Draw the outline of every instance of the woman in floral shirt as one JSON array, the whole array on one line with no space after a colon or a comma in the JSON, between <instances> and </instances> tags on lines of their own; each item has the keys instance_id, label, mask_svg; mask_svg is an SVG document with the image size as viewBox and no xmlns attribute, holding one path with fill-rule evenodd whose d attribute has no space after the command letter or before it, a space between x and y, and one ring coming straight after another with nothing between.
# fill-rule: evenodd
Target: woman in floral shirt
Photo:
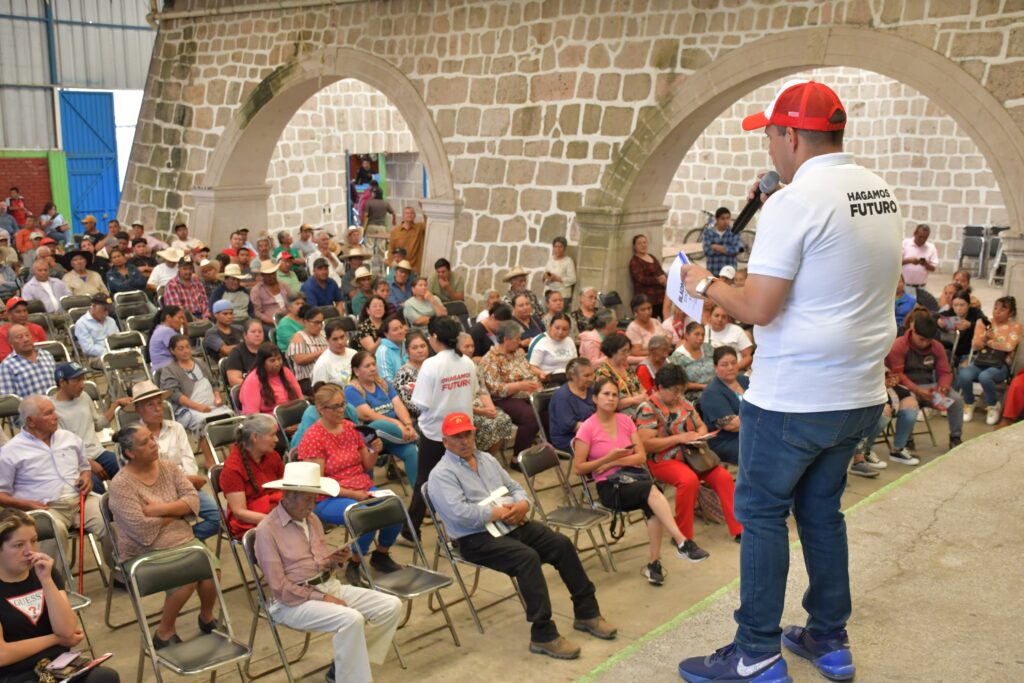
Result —
<instances>
[{"instance_id":1,"label":"woman in floral shirt","mask_svg":"<svg viewBox=\"0 0 1024 683\"><path fill-rule=\"evenodd\" d=\"M482 382L494 400L495 405L510 416L517 429L514 446L516 454L530 447L539 430L539 426L528 399L530 395L543 390L538 370L530 365L520 344L522 332L521 326L516 321L502 321L496 332L497 342L480 361L479 374Z\"/></svg>"},{"instance_id":2,"label":"woman in floral shirt","mask_svg":"<svg viewBox=\"0 0 1024 683\"><path fill-rule=\"evenodd\" d=\"M355 339L360 348L375 353L380 343L381 328L388 312L386 300L378 296L372 296L363 308L360 314L360 321L355 332Z\"/></svg>"},{"instance_id":3,"label":"woman in floral shirt","mask_svg":"<svg viewBox=\"0 0 1024 683\"><path fill-rule=\"evenodd\" d=\"M619 391L619 397L618 410L631 416L638 405L644 402L647 396L646 392L635 372L628 364L628 359L632 346L629 338L622 334L610 334L601 342L601 353L605 356L605 360L599 365L595 373L595 380L609 379L615 383Z\"/></svg>"}]
</instances>

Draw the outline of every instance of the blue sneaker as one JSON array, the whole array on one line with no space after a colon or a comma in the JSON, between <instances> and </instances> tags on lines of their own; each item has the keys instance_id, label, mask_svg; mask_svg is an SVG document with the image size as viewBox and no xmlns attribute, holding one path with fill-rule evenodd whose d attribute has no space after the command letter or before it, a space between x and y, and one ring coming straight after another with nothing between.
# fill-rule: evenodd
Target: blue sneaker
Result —
<instances>
[{"instance_id":1,"label":"blue sneaker","mask_svg":"<svg viewBox=\"0 0 1024 683\"><path fill-rule=\"evenodd\" d=\"M780 653L751 654L744 651L734 643L717 650L707 657L694 657L681 661L678 668L680 676L690 683L792 683L785 661Z\"/></svg>"},{"instance_id":2,"label":"blue sneaker","mask_svg":"<svg viewBox=\"0 0 1024 683\"><path fill-rule=\"evenodd\" d=\"M812 662L822 675L831 680L840 681L852 680L856 674L846 629L819 637L814 636L804 628L790 625L783 630L782 641L790 651Z\"/></svg>"}]
</instances>

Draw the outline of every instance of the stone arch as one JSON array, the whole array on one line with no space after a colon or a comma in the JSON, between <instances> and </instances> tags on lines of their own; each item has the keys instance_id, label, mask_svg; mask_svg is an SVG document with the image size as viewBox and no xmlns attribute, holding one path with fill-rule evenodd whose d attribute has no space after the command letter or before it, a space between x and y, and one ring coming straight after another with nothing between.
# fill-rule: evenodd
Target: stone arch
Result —
<instances>
[{"instance_id":1,"label":"stone arch","mask_svg":"<svg viewBox=\"0 0 1024 683\"><path fill-rule=\"evenodd\" d=\"M908 85L935 102L964 129L985 156L1002 191L1012 226L1020 226L1024 217L1024 196L1008 190L1024 184L1024 134L1004 107L986 88L956 64L933 50L893 34L866 29L842 27L821 27L778 33L734 49L682 80L660 103L642 112L634 132L605 171L599 188L588 193L584 207L577 212L584 258L589 250L606 251L621 244L611 233L644 229L652 235L652 253L661 252L660 235L667 211L662 205L670 183L687 151L711 122L733 103L758 87L791 74L817 67L848 66L880 73ZM624 263L581 274L589 283L609 288L629 288L608 271L626 272Z\"/></svg>"},{"instance_id":2,"label":"stone arch","mask_svg":"<svg viewBox=\"0 0 1024 683\"><path fill-rule=\"evenodd\" d=\"M342 47L329 47L292 60L278 67L258 84L240 105L218 140L200 187L192 191L196 209L194 224L201 239L243 225L265 225L270 186L265 182L270 161L283 131L297 110L314 94L334 82L348 78L359 80L378 90L390 100L405 120L416 142L429 179L430 197L423 200L424 210L431 219L426 253L445 251L440 243L431 248L431 242L450 242L451 226L461 205L457 200L448 157L430 111L412 82L395 66L366 52Z\"/></svg>"}]
</instances>

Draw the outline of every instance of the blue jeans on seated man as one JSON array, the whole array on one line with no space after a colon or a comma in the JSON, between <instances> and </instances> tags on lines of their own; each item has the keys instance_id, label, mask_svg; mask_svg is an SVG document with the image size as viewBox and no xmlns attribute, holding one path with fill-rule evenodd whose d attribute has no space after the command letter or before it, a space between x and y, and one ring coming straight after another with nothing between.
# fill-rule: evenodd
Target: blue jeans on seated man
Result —
<instances>
[{"instance_id":1,"label":"blue jeans on seated man","mask_svg":"<svg viewBox=\"0 0 1024 683\"><path fill-rule=\"evenodd\" d=\"M219 532L220 528L220 512L217 504L212 495L204 490L197 490L200 505L198 516L201 520L193 526L193 531L195 538L201 541L213 536Z\"/></svg>"},{"instance_id":2,"label":"blue jeans on seated man","mask_svg":"<svg viewBox=\"0 0 1024 683\"><path fill-rule=\"evenodd\" d=\"M976 365L972 364L960 369L954 386L963 397L964 404L973 405L975 399L973 383L978 382L982 385L984 402L988 406L994 406L998 401L997 385L1005 381L1009 376L1009 368L1004 364L996 367L980 368Z\"/></svg>"},{"instance_id":3,"label":"blue jeans on seated man","mask_svg":"<svg viewBox=\"0 0 1024 683\"><path fill-rule=\"evenodd\" d=\"M402 461L407 478L413 485L417 481L418 467L418 455L416 441L403 444L396 444L383 440L383 452L394 455ZM377 430L385 432L397 438L402 438L401 429L392 422L384 420L374 420L367 425Z\"/></svg>"},{"instance_id":4,"label":"blue jeans on seated man","mask_svg":"<svg viewBox=\"0 0 1024 683\"><path fill-rule=\"evenodd\" d=\"M113 452L103 451L94 459L103 469L106 475L105 480L94 473L92 476L93 491L101 495L106 492L105 482L110 480L118 473L119 468L116 456Z\"/></svg>"},{"instance_id":5,"label":"blue jeans on seated man","mask_svg":"<svg viewBox=\"0 0 1024 683\"><path fill-rule=\"evenodd\" d=\"M951 388L946 396L954 400L953 404L948 407L947 414L950 438L958 438L962 437L964 404L965 400L956 390ZM938 385L934 383L920 384L918 386L925 389L936 389ZM918 398L918 403L923 407L931 403L926 403L922 406L922 400Z\"/></svg>"},{"instance_id":6,"label":"blue jeans on seated man","mask_svg":"<svg viewBox=\"0 0 1024 683\"><path fill-rule=\"evenodd\" d=\"M341 497L335 498L328 498L318 503L315 508L315 513L325 524L345 525L344 511L358 501L354 499ZM400 524L380 529L377 534L377 543L379 547L386 548L393 546L403 526ZM373 534L365 534L356 540L361 551L365 556L369 551L373 538ZM368 490L376 491L379 487L373 486Z\"/></svg>"},{"instance_id":7,"label":"blue jeans on seated man","mask_svg":"<svg viewBox=\"0 0 1024 683\"><path fill-rule=\"evenodd\" d=\"M843 629L851 613L846 527L840 504L847 480L847 469L857 444L877 426L882 405L846 410L811 413L786 413L764 410L745 400L741 407L739 474L734 496L736 516L744 527L740 553L741 579L741 605L734 615L738 625L735 642L750 653L779 653L782 620L790 554L787 521L790 509L794 511L810 583L802 604L809 615L807 626L815 635Z\"/></svg>"}]
</instances>

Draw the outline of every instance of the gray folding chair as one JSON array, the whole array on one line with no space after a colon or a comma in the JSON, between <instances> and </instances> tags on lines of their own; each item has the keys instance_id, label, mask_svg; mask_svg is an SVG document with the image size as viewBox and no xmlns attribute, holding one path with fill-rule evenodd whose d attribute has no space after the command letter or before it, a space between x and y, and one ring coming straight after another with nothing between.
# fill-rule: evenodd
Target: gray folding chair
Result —
<instances>
[{"instance_id":1,"label":"gray folding chair","mask_svg":"<svg viewBox=\"0 0 1024 683\"><path fill-rule=\"evenodd\" d=\"M89 636L85 621L80 612L91 605L91 599L74 590L76 584L65 553L65 548L70 540L48 510L33 510L28 513L34 520L39 542L46 548L52 547L55 567L60 573L65 585L65 590L72 608L79 620L90 653L95 657L95 652Z\"/></svg>"},{"instance_id":2,"label":"gray folding chair","mask_svg":"<svg viewBox=\"0 0 1024 683\"><path fill-rule=\"evenodd\" d=\"M513 576L505 575L511 580L514 592L478 608L471 599L478 589L481 571L488 568L464 558L448 535L443 522L437 514L428 491L428 482L424 482L421 488L427 511L436 531L437 539L433 560L433 570L437 570L442 551L447 558L462 593L463 597L451 602L451 606L465 600L478 630L481 634L485 632L478 614L480 612L514 597L518 598L525 612L525 601L520 591L517 580ZM472 587L467 590L458 565L465 564L474 570ZM432 605L433 596L431 596L430 607L431 611L437 611Z\"/></svg>"},{"instance_id":3,"label":"gray folding chair","mask_svg":"<svg viewBox=\"0 0 1024 683\"><path fill-rule=\"evenodd\" d=\"M130 348L117 351L110 351L102 356L102 363L107 383L108 389L115 397L131 395L131 388L135 383L145 380L153 381L149 368L140 350L136 348Z\"/></svg>"},{"instance_id":4,"label":"gray folding chair","mask_svg":"<svg viewBox=\"0 0 1024 683\"><path fill-rule=\"evenodd\" d=\"M76 308L85 308L87 311L92 302L92 297L88 295L69 295L60 298L59 303L62 310L67 313Z\"/></svg>"},{"instance_id":5,"label":"gray folding chair","mask_svg":"<svg viewBox=\"0 0 1024 683\"><path fill-rule=\"evenodd\" d=\"M302 648L294 659L289 660L277 629L278 625L273 618L269 608L271 601L267 588L263 584L262 576L255 553L255 529L246 532L242 539L242 543L247 565L251 574L255 578L253 590L257 600L252 604L254 613L248 644L249 649L253 650L260 619L266 619L282 664L255 674L251 671L252 660L246 663L245 672L249 679L255 680L283 670L289 683L295 683L290 666L296 664L307 652L312 636L311 632L306 632Z\"/></svg>"},{"instance_id":6,"label":"gray folding chair","mask_svg":"<svg viewBox=\"0 0 1024 683\"><path fill-rule=\"evenodd\" d=\"M454 583L451 578L428 568L425 556L418 538L413 535L416 545L412 563L395 572L376 575L368 569L368 558L363 555L358 543L352 544L361 561L360 566L371 588L409 601L416 597L435 595L437 599L449 630L457 647L461 645L455 627L440 591ZM381 529L400 524L412 531L413 527L404 503L398 496L391 495L379 498L371 498L354 503L345 510L345 526L356 540L365 534L374 534ZM396 640L393 645L401 667L406 668ZM414 564L418 555L421 565Z\"/></svg>"},{"instance_id":7,"label":"gray folding chair","mask_svg":"<svg viewBox=\"0 0 1024 683\"><path fill-rule=\"evenodd\" d=\"M244 593L251 609L256 610L250 590L250 586L240 558L238 548L240 541L233 537L227 523L227 501L222 496L222 491L220 487L220 480L223 469L223 464L215 464L209 471L209 482L218 507L220 531L218 535L215 555L220 558L222 542L226 538L229 543L229 548L241 579L241 583L232 588L245 587ZM225 589L226 593L232 589Z\"/></svg>"},{"instance_id":8,"label":"gray folding chair","mask_svg":"<svg viewBox=\"0 0 1024 683\"><path fill-rule=\"evenodd\" d=\"M237 428L241 422L245 420L247 416L238 416L209 422L205 425L202 438L206 440L217 464L222 464L226 458L223 454L224 450L228 449L236 443Z\"/></svg>"},{"instance_id":9,"label":"gray folding chair","mask_svg":"<svg viewBox=\"0 0 1024 683\"><path fill-rule=\"evenodd\" d=\"M13 438L15 431L15 421L19 416L19 407L22 401L21 397L14 394L0 394L0 426L9 438Z\"/></svg>"},{"instance_id":10,"label":"gray folding chair","mask_svg":"<svg viewBox=\"0 0 1024 683\"><path fill-rule=\"evenodd\" d=\"M124 331L109 335L104 341L108 351L118 351L128 349L136 349L144 347L146 343L145 339L141 333L136 331Z\"/></svg>"},{"instance_id":11,"label":"gray folding chair","mask_svg":"<svg viewBox=\"0 0 1024 683\"><path fill-rule=\"evenodd\" d=\"M273 413L275 419L279 426L280 438L283 438L285 445L289 443L294 429L289 433L290 428L297 427L300 423L303 415L311 404L306 398L300 398L275 406Z\"/></svg>"},{"instance_id":12,"label":"gray folding chair","mask_svg":"<svg viewBox=\"0 0 1024 683\"><path fill-rule=\"evenodd\" d=\"M40 342L34 342L34 348L45 350L53 356L55 362L59 364L71 361L73 358L64 344L58 341L51 340Z\"/></svg>"},{"instance_id":13,"label":"gray folding chair","mask_svg":"<svg viewBox=\"0 0 1024 683\"><path fill-rule=\"evenodd\" d=\"M592 546L605 571L615 570L612 552L602 526L606 522L610 521L610 514L606 511L593 508L581 504L572 489L564 472L554 447L545 442L521 452L518 456L518 461L532 498L534 507L549 527L573 530L573 543L578 545L580 532L585 532L590 539ZM546 471L554 471L567 503L549 512L544 509L534 484L535 478ZM600 546L594 535L595 527L601 538ZM601 552L602 546L607 556L607 563Z\"/></svg>"}]
</instances>

